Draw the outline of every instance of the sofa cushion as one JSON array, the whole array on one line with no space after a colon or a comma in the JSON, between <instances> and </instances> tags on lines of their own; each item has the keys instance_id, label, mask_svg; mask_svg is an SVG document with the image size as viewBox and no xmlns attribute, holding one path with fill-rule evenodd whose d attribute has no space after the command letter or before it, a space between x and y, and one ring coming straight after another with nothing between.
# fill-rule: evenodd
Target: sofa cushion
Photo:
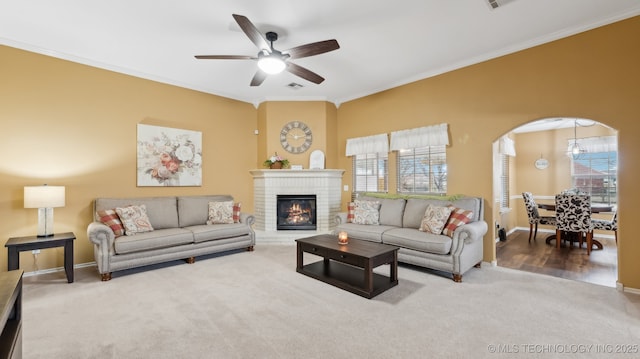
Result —
<instances>
[{"instance_id":1,"label":"sofa cushion","mask_svg":"<svg viewBox=\"0 0 640 359\"><path fill-rule=\"evenodd\" d=\"M350 223L346 223L340 225L336 227L335 232L337 233L341 231L347 232L349 238L353 238L358 239L371 241L380 243L382 240L382 233L388 230L395 228L391 226L377 225L362 225Z\"/></svg>"},{"instance_id":2,"label":"sofa cushion","mask_svg":"<svg viewBox=\"0 0 640 359\"><path fill-rule=\"evenodd\" d=\"M403 227L403 218L406 202L405 198L390 198L367 196L359 196L358 199L366 201L380 202L379 217L379 224L399 227Z\"/></svg>"},{"instance_id":3,"label":"sofa cushion","mask_svg":"<svg viewBox=\"0 0 640 359\"><path fill-rule=\"evenodd\" d=\"M179 215L179 227L186 227L196 225L205 225L208 219L208 210L209 202L224 201L232 201L233 197L229 195L211 195L207 196L181 196L177 197L177 208Z\"/></svg>"},{"instance_id":4,"label":"sofa cushion","mask_svg":"<svg viewBox=\"0 0 640 359\"><path fill-rule=\"evenodd\" d=\"M235 223L229 224L201 225L191 226L184 228L190 230L193 234L195 243L206 242L208 241L222 239L236 237L244 235L249 235L251 230L250 227L245 224Z\"/></svg>"},{"instance_id":5,"label":"sofa cushion","mask_svg":"<svg viewBox=\"0 0 640 359\"><path fill-rule=\"evenodd\" d=\"M98 198L95 202L95 211L124 207L132 205L140 205L144 204L146 207L147 215L151 224L155 230L166 228L173 228L178 227L178 213L176 197L147 197L135 198Z\"/></svg>"},{"instance_id":6,"label":"sofa cushion","mask_svg":"<svg viewBox=\"0 0 640 359\"><path fill-rule=\"evenodd\" d=\"M419 231L428 232L435 234L441 234L444 227L450 215L453 208L449 206L445 207L441 207L430 205L428 205L420 225Z\"/></svg>"},{"instance_id":7,"label":"sofa cushion","mask_svg":"<svg viewBox=\"0 0 640 359\"><path fill-rule=\"evenodd\" d=\"M355 200L354 218L353 223L359 224L370 225L379 225L380 205L380 201L371 201Z\"/></svg>"},{"instance_id":8,"label":"sofa cushion","mask_svg":"<svg viewBox=\"0 0 640 359\"><path fill-rule=\"evenodd\" d=\"M417 231L415 229L405 228L392 228L382 234L382 242L386 244L395 245L404 248L437 254L447 255L450 252L452 244L452 238L444 235Z\"/></svg>"},{"instance_id":9,"label":"sofa cushion","mask_svg":"<svg viewBox=\"0 0 640 359\"><path fill-rule=\"evenodd\" d=\"M191 231L179 228L170 228L166 229L156 230L152 232L139 233L134 236L122 236L117 238L114 243L114 247L116 254L122 254L145 251L156 249L165 248L183 244L193 243L194 237Z\"/></svg>"},{"instance_id":10,"label":"sofa cushion","mask_svg":"<svg viewBox=\"0 0 640 359\"><path fill-rule=\"evenodd\" d=\"M429 204L441 207L452 205L457 208L469 210L474 214L470 222L473 222L483 220L482 215L482 199L477 197L463 197L453 201L432 199L409 198L405 207L403 219L403 227L408 228L413 228L418 229L427 207Z\"/></svg>"},{"instance_id":11,"label":"sofa cushion","mask_svg":"<svg viewBox=\"0 0 640 359\"><path fill-rule=\"evenodd\" d=\"M382 199L380 209L380 218L379 220L381 225L387 225L391 226L402 227L403 223L402 223L406 201L405 199Z\"/></svg>"},{"instance_id":12,"label":"sofa cushion","mask_svg":"<svg viewBox=\"0 0 640 359\"><path fill-rule=\"evenodd\" d=\"M125 231L124 227L115 209L107 209L103 210L97 211L97 215L99 219L99 221L108 226L109 226L114 233L116 237L124 235Z\"/></svg>"},{"instance_id":13,"label":"sofa cushion","mask_svg":"<svg viewBox=\"0 0 640 359\"><path fill-rule=\"evenodd\" d=\"M485 219L480 216L483 215L482 210L482 202L481 204L482 199L478 197L464 197L451 202L450 202L454 207L463 209L471 211L473 213L470 222L480 221Z\"/></svg>"},{"instance_id":14,"label":"sofa cushion","mask_svg":"<svg viewBox=\"0 0 640 359\"><path fill-rule=\"evenodd\" d=\"M426 211L427 206L432 202L428 200L409 198L407 201L403 217L403 227L416 229L420 228L422 220Z\"/></svg>"},{"instance_id":15,"label":"sofa cushion","mask_svg":"<svg viewBox=\"0 0 640 359\"><path fill-rule=\"evenodd\" d=\"M209 225L214 224L229 224L233 223L233 201L223 201L219 202L209 202L208 211L208 221L205 223Z\"/></svg>"},{"instance_id":16,"label":"sofa cushion","mask_svg":"<svg viewBox=\"0 0 640 359\"><path fill-rule=\"evenodd\" d=\"M467 223L473 218L473 212L465 209L457 208L450 206L452 210L448 220L442 232L442 234L452 237L455 231L458 227Z\"/></svg>"},{"instance_id":17,"label":"sofa cushion","mask_svg":"<svg viewBox=\"0 0 640 359\"><path fill-rule=\"evenodd\" d=\"M143 205L135 205L124 207L117 207L115 210L123 224L125 229L125 233L128 237L139 233L150 232L154 230L154 229L149 220L146 210L146 205L142 204Z\"/></svg>"}]
</instances>

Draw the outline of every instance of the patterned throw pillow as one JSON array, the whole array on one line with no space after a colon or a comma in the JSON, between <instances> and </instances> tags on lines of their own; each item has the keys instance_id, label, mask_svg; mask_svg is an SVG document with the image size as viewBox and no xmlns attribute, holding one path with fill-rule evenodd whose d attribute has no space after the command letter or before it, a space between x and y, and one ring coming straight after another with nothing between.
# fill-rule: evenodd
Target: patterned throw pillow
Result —
<instances>
[{"instance_id":1,"label":"patterned throw pillow","mask_svg":"<svg viewBox=\"0 0 640 359\"><path fill-rule=\"evenodd\" d=\"M230 224L234 223L233 214L233 208L234 204L233 201L223 201L219 202L209 202L209 214L207 224Z\"/></svg>"},{"instance_id":2,"label":"patterned throw pillow","mask_svg":"<svg viewBox=\"0 0 640 359\"><path fill-rule=\"evenodd\" d=\"M146 205L138 205L140 206L135 205L124 207L117 207L115 210L124 226L126 236L134 235L140 233L153 231L154 230L147 215L146 209Z\"/></svg>"},{"instance_id":3,"label":"patterned throw pillow","mask_svg":"<svg viewBox=\"0 0 640 359\"><path fill-rule=\"evenodd\" d=\"M240 222L241 204L242 203L234 203L233 208L233 221L234 223L238 223Z\"/></svg>"},{"instance_id":4,"label":"patterned throw pillow","mask_svg":"<svg viewBox=\"0 0 640 359\"><path fill-rule=\"evenodd\" d=\"M353 202L349 202L348 205L347 219L347 223L353 223L355 215L355 203Z\"/></svg>"},{"instance_id":5,"label":"patterned throw pillow","mask_svg":"<svg viewBox=\"0 0 640 359\"><path fill-rule=\"evenodd\" d=\"M435 234L441 234L444 227L450 215L452 208L450 207L440 207L429 204L426 210L420 225L419 231L428 232Z\"/></svg>"},{"instance_id":6,"label":"patterned throw pillow","mask_svg":"<svg viewBox=\"0 0 640 359\"><path fill-rule=\"evenodd\" d=\"M97 211L97 215L102 223L110 227L114 233L116 238L117 237L124 235L125 231L124 227L118 215L114 209L105 210Z\"/></svg>"},{"instance_id":7,"label":"patterned throw pillow","mask_svg":"<svg viewBox=\"0 0 640 359\"><path fill-rule=\"evenodd\" d=\"M356 200L354 203L354 216L353 223L359 224L374 225L379 225L379 214L380 202L376 201L366 201Z\"/></svg>"},{"instance_id":8,"label":"patterned throw pillow","mask_svg":"<svg viewBox=\"0 0 640 359\"><path fill-rule=\"evenodd\" d=\"M453 209L449 218L442 232L442 234L446 235L453 238L454 231L460 226L464 224L469 223L473 216L473 211L466 210L452 206L448 206Z\"/></svg>"}]
</instances>

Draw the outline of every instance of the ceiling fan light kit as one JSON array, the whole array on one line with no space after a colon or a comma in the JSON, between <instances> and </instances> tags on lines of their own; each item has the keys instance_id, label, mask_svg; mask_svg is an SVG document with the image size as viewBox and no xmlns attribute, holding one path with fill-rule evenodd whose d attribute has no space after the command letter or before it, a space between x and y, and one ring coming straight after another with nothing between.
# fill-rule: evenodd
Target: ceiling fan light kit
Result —
<instances>
[{"instance_id":1,"label":"ceiling fan light kit","mask_svg":"<svg viewBox=\"0 0 640 359\"><path fill-rule=\"evenodd\" d=\"M277 56L272 54L267 56L263 55L259 57L258 63L258 67L263 71L268 74L277 74L282 72L286 68L286 64L282 59Z\"/></svg>"},{"instance_id":2,"label":"ceiling fan light kit","mask_svg":"<svg viewBox=\"0 0 640 359\"><path fill-rule=\"evenodd\" d=\"M253 60L257 60L258 70L251 81L250 86L259 86L266 78L270 74L278 74L285 70L297 76L316 84L322 83L324 78L313 72L287 60L308 57L336 50L340 48L339 44L335 39L316 42L298 46L281 52L273 48L273 42L279 38L276 32L267 32L264 37L250 20L244 16L235 14L234 13L233 17L247 37L261 50L256 57L241 55L195 55L197 59Z\"/></svg>"}]
</instances>

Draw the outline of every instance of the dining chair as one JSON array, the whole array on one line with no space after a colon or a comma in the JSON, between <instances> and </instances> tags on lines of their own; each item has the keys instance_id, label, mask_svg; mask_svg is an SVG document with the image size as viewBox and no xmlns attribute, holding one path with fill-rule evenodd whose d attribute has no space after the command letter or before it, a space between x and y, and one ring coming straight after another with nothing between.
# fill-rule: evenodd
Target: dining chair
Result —
<instances>
[{"instance_id":1,"label":"dining chair","mask_svg":"<svg viewBox=\"0 0 640 359\"><path fill-rule=\"evenodd\" d=\"M580 246L582 246L583 233L586 234L587 248L587 254L590 255L591 250L593 243L593 226L591 218L591 209L590 196L586 195L566 194L559 194L555 196L556 210L556 245L559 250L563 232L572 232L578 234Z\"/></svg>"},{"instance_id":2,"label":"dining chair","mask_svg":"<svg viewBox=\"0 0 640 359\"><path fill-rule=\"evenodd\" d=\"M555 217L551 216L540 216L538 210L537 205L533 197L532 193L528 192L523 192L522 194L527 212L528 217L530 225L529 242L531 242L532 234L533 234L534 241L537 234L538 224L549 225L556 226L556 221Z\"/></svg>"},{"instance_id":3,"label":"dining chair","mask_svg":"<svg viewBox=\"0 0 640 359\"><path fill-rule=\"evenodd\" d=\"M592 219L593 230L594 229L609 231L613 231L614 233L616 244L617 246L617 211L615 211L613 216L611 220L596 219Z\"/></svg>"}]
</instances>

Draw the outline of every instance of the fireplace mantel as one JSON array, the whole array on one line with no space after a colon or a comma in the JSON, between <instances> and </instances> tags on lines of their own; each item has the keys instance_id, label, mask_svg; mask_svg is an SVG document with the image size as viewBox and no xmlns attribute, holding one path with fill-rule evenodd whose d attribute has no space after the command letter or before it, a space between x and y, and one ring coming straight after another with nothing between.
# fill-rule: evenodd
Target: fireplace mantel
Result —
<instances>
[{"instance_id":1,"label":"fireplace mantel","mask_svg":"<svg viewBox=\"0 0 640 359\"><path fill-rule=\"evenodd\" d=\"M263 170L250 170L254 183L254 203L255 229L270 232L277 232L277 213L276 209L277 195L310 194L315 194L317 199L316 205L317 219L317 230L327 232L332 230L334 225L333 219L341 209L341 193L342 177L345 171L337 169L308 170L267 169Z\"/></svg>"}]
</instances>

